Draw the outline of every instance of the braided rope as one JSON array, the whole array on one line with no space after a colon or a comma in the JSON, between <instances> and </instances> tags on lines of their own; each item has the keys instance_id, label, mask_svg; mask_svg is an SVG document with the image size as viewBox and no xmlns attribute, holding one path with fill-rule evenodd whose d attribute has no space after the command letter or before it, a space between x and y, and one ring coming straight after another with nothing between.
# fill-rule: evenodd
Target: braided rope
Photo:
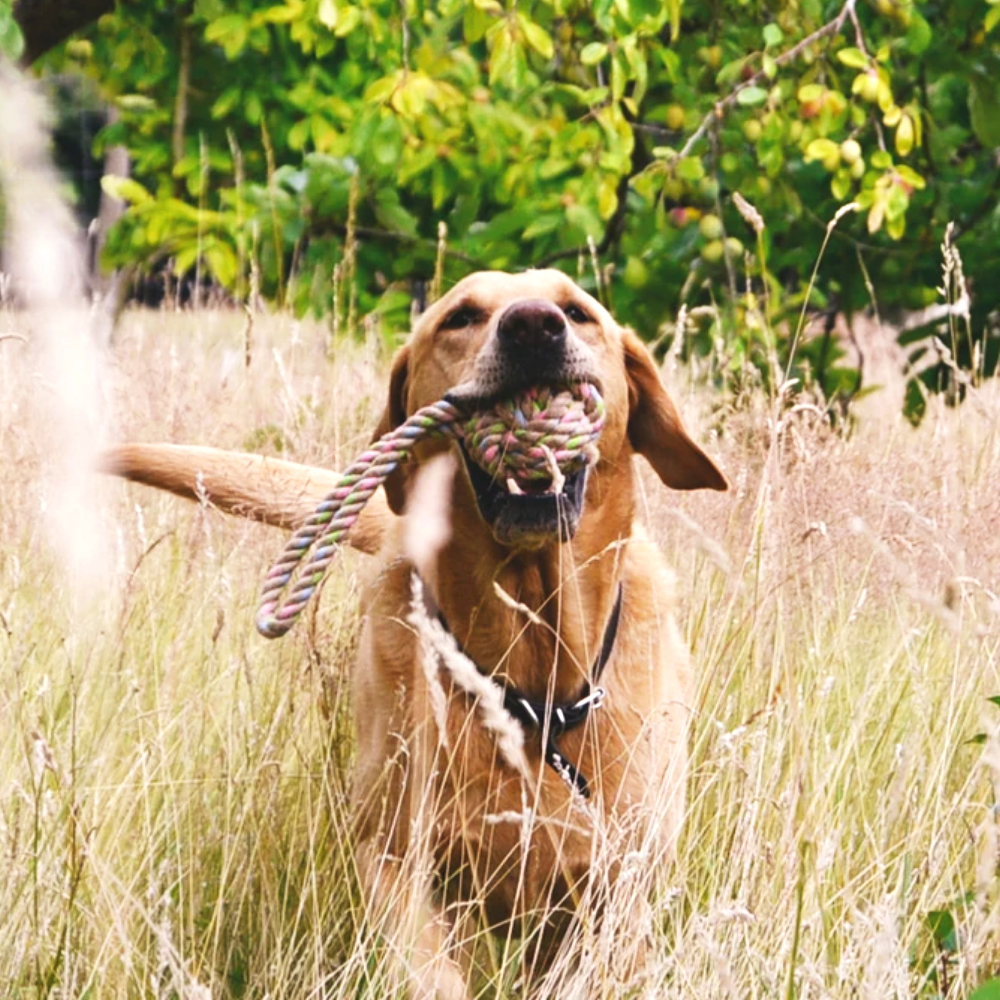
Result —
<instances>
[{"instance_id":1,"label":"braided rope","mask_svg":"<svg viewBox=\"0 0 1000 1000\"><path fill-rule=\"evenodd\" d=\"M336 486L290 539L266 577L256 618L256 629L267 638L281 637L292 627L322 580L338 549L371 497L399 464L407 459L418 442L430 437L451 437L463 440L470 458L494 478L504 481L511 475L528 480L553 479L553 461L562 475L570 475L596 460L596 443L605 423L605 407L599 392L590 383L579 383L567 389L531 388L495 405L491 410L467 414L446 399L422 408L367 449L343 474Z\"/></svg>"}]
</instances>

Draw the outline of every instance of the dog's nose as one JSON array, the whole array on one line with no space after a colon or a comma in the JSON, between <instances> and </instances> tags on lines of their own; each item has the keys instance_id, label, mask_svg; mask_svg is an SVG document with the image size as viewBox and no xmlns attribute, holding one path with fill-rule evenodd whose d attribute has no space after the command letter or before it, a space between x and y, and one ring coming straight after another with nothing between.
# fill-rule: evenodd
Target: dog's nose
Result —
<instances>
[{"instance_id":1,"label":"dog's nose","mask_svg":"<svg viewBox=\"0 0 1000 1000\"><path fill-rule=\"evenodd\" d=\"M525 300L510 304L498 320L497 337L503 349L515 349L519 352L527 351L544 355L562 351L565 346L567 335L567 322L564 314L556 305L545 300Z\"/></svg>"}]
</instances>

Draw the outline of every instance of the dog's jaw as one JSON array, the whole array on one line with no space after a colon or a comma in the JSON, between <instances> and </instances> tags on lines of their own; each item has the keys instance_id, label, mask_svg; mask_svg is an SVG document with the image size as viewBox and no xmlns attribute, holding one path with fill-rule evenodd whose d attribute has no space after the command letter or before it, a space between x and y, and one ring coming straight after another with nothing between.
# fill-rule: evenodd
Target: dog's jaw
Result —
<instances>
[{"instance_id":1,"label":"dog's jaw","mask_svg":"<svg viewBox=\"0 0 1000 1000\"><path fill-rule=\"evenodd\" d=\"M576 533L583 511L588 470L584 468L566 477L561 492L519 492L515 484L494 479L471 459L464 447L460 445L465 468L480 515L498 543L507 547L521 549L540 549L549 544L570 541Z\"/></svg>"}]
</instances>

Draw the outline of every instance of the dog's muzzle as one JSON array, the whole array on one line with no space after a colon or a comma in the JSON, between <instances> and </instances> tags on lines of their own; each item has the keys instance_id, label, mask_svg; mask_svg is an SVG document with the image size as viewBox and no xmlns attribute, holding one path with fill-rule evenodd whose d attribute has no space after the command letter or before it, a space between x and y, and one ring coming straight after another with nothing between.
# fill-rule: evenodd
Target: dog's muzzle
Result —
<instances>
[{"instance_id":1,"label":"dog's muzzle","mask_svg":"<svg viewBox=\"0 0 1000 1000\"><path fill-rule=\"evenodd\" d=\"M557 305L546 300L522 300L511 304L499 315L492 333L476 361L471 378L448 393L448 398L469 408L485 408L496 400L537 385L564 386L585 381L602 390L600 373L592 352L571 330L565 315Z\"/></svg>"}]
</instances>

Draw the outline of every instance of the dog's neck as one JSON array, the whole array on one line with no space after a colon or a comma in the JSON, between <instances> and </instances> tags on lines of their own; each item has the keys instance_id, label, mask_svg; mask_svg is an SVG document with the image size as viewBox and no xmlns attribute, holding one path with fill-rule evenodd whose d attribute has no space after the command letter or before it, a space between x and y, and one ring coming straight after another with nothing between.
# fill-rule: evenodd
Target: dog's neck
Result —
<instances>
[{"instance_id":1,"label":"dog's neck","mask_svg":"<svg viewBox=\"0 0 1000 1000\"><path fill-rule=\"evenodd\" d=\"M483 672L502 677L528 696L560 702L576 699L590 678L617 596L633 510L631 465L612 477L605 475L589 489L584 515L572 541L535 550L512 551L497 544L469 504L457 503L453 511L452 536L441 552L432 584L437 602L457 641Z\"/></svg>"}]
</instances>

